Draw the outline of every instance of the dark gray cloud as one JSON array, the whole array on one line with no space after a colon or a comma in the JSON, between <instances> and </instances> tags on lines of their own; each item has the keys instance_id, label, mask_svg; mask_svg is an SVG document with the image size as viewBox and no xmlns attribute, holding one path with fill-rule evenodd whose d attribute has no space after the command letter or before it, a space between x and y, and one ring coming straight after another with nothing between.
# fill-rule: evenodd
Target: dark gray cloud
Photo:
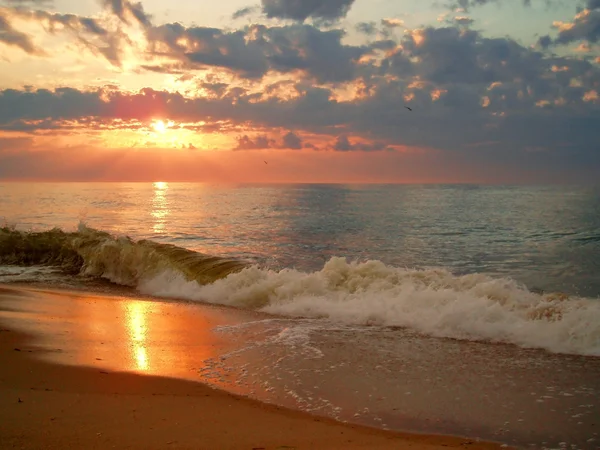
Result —
<instances>
[{"instance_id":1,"label":"dark gray cloud","mask_svg":"<svg viewBox=\"0 0 600 450\"><path fill-rule=\"evenodd\" d=\"M352 145L350 143L346 135L340 135L336 140L333 146L333 149L339 151L349 151L352 149Z\"/></svg>"},{"instance_id":2,"label":"dark gray cloud","mask_svg":"<svg viewBox=\"0 0 600 450\"><path fill-rule=\"evenodd\" d=\"M360 22L355 25L355 30L359 32L371 37L372 36L379 35L386 39L391 38L393 35L395 29L400 28L405 28L404 20L397 18L385 18L377 22L373 21L367 22Z\"/></svg>"},{"instance_id":3,"label":"dark gray cloud","mask_svg":"<svg viewBox=\"0 0 600 450\"><path fill-rule=\"evenodd\" d=\"M219 98L223 97L226 93L230 85L226 83L217 83L201 82L198 86L210 94L211 97L215 97Z\"/></svg>"},{"instance_id":4,"label":"dark gray cloud","mask_svg":"<svg viewBox=\"0 0 600 450\"><path fill-rule=\"evenodd\" d=\"M282 145L283 148L294 149L301 149L303 145L302 144L302 140L298 135L293 132L290 131L284 135Z\"/></svg>"},{"instance_id":5,"label":"dark gray cloud","mask_svg":"<svg viewBox=\"0 0 600 450\"><path fill-rule=\"evenodd\" d=\"M252 15L252 14L258 10L258 8L253 6L248 6L250 7L246 7L239 9L232 14L232 19L235 20Z\"/></svg>"},{"instance_id":6,"label":"dark gray cloud","mask_svg":"<svg viewBox=\"0 0 600 450\"><path fill-rule=\"evenodd\" d=\"M87 117L95 117L97 121L130 120L141 122L150 121L158 115L180 122L206 121L217 122L250 123L257 128L279 129L291 126L304 132L338 136L340 127L351 130L352 135L363 139L338 137L332 147L339 151L380 151L391 145L404 145L438 149L450 159L471 157L486 162L508 164L539 164L540 170L560 170L561 166L584 170L600 169L600 155L596 143L600 141L600 111L598 107L574 98L565 104L546 109L535 106L534 99L519 99L517 95L501 100L515 88L507 86L490 96L494 98L488 108L470 109L460 102L432 103L413 107L413 112L406 111L396 88L379 86L375 95L361 101L342 103L326 100L328 95L304 88L302 97L289 102L267 101L249 102L246 92L238 91L233 102L231 97L190 99L178 94L146 89L136 94L109 91L83 92L69 89L26 91L5 90L0 92L0 124L22 121L43 120L48 117L58 120L76 120ZM265 135L251 138L246 136L240 137L238 149L279 148L278 143ZM502 109L502 105L492 106L495 100L506 102L515 109L504 109L505 116L494 116L484 111ZM535 155L531 155L530 149L542 149Z\"/></svg>"},{"instance_id":7,"label":"dark gray cloud","mask_svg":"<svg viewBox=\"0 0 600 450\"><path fill-rule=\"evenodd\" d=\"M29 132L35 132L39 130L53 130L51 129L60 130L69 129L69 126L59 121L52 119L45 119L41 120L30 121L22 120L16 120L11 122L0 124L0 130L8 131Z\"/></svg>"},{"instance_id":8,"label":"dark gray cloud","mask_svg":"<svg viewBox=\"0 0 600 450\"><path fill-rule=\"evenodd\" d=\"M159 49L164 44L171 50L167 56L175 58L186 64L188 69L197 69L211 67L218 67L232 71L245 78L261 78L270 70L282 73L301 72L319 82L335 82L351 80L355 77L356 61L363 55L373 50L367 46L354 46L341 44L345 33L341 30L330 30L324 31L310 25L294 25L279 27L268 27L261 25L254 25L241 30L229 32L214 28L198 27L187 28L177 22L149 28L147 32L153 54L162 55ZM187 43L182 45L182 39Z\"/></svg>"},{"instance_id":9,"label":"dark gray cloud","mask_svg":"<svg viewBox=\"0 0 600 450\"><path fill-rule=\"evenodd\" d=\"M29 36L24 33L14 29L8 19L0 13L0 42L10 46L17 47L29 54L36 55L43 55L44 51L36 47Z\"/></svg>"},{"instance_id":10,"label":"dark gray cloud","mask_svg":"<svg viewBox=\"0 0 600 450\"><path fill-rule=\"evenodd\" d=\"M452 10L453 9L461 8L468 12L472 8L482 6L490 3L494 3L498 4L507 3L507 0L454 0L448 4ZM532 0L520 0L525 7L530 7L532 3ZM546 2L549 0L541 0Z\"/></svg>"},{"instance_id":11,"label":"dark gray cloud","mask_svg":"<svg viewBox=\"0 0 600 450\"><path fill-rule=\"evenodd\" d=\"M541 53L532 50L508 38L484 38L478 31L447 27L439 28L427 27L414 36L407 36L402 43L404 51L390 58L390 63L398 66L397 71L418 73L421 78L438 84L457 83L486 84L494 82L512 82L517 78L533 83L539 82L542 75L549 71L551 66ZM408 62L415 57L419 59L417 63Z\"/></svg>"},{"instance_id":12,"label":"dark gray cloud","mask_svg":"<svg viewBox=\"0 0 600 450\"><path fill-rule=\"evenodd\" d=\"M274 140L270 139L265 135L259 135L253 139L246 135L244 135L237 138L237 150L249 150L264 149L271 148L275 142Z\"/></svg>"},{"instance_id":13,"label":"dark gray cloud","mask_svg":"<svg viewBox=\"0 0 600 450\"><path fill-rule=\"evenodd\" d=\"M374 35L378 33L378 28L376 22L359 22L359 23L355 25L355 29L359 32L364 34L370 36Z\"/></svg>"},{"instance_id":14,"label":"dark gray cloud","mask_svg":"<svg viewBox=\"0 0 600 450\"><path fill-rule=\"evenodd\" d=\"M267 17L271 18L290 19L302 22L309 18L322 19L330 21L339 19L345 17L355 0L261 0L263 11Z\"/></svg>"},{"instance_id":15,"label":"dark gray cloud","mask_svg":"<svg viewBox=\"0 0 600 450\"><path fill-rule=\"evenodd\" d=\"M151 26L151 17L145 13L142 3L140 2L133 3L127 0L100 0L103 5L122 21L127 24L130 24L130 19L132 18L143 26Z\"/></svg>"},{"instance_id":16,"label":"dark gray cloud","mask_svg":"<svg viewBox=\"0 0 600 450\"><path fill-rule=\"evenodd\" d=\"M572 26L568 28L560 29L558 36L554 41L555 44L563 45L578 41L587 41L593 43L597 43L600 39L600 7L597 9L589 10L579 13L572 23Z\"/></svg>"},{"instance_id":17,"label":"dark gray cloud","mask_svg":"<svg viewBox=\"0 0 600 450\"><path fill-rule=\"evenodd\" d=\"M341 42L345 33L341 30L333 30L323 31L309 25L293 25L286 27L261 27L259 33L263 48L267 55L271 68L284 73L297 70L301 70L313 77L320 82L336 82L352 80L355 76L356 63L360 57L371 51L369 47L345 45Z\"/></svg>"},{"instance_id":18,"label":"dark gray cloud","mask_svg":"<svg viewBox=\"0 0 600 450\"><path fill-rule=\"evenodd\" d=\"M258 135L252 138L247 135L244 135L237 137L237 145L236 150L254 150L271 148L286 149L303 149L302 140L298 135L291 131L288 131L280 141L269 137L265 134Z\"/></svg>"},{"instance_id":19,"label":"dark gray cloud","mask_svg":"<svg viewBox=\"0 0 600 450\"><path fill-rule=\"evenodd\" d=\"M554 45L567 45L576 42L581 42L598 43L600 40L600 0L587 0L584 9L578 8L578 12L572 22L563 23L559 23L554 26L558 29L558 34L555 39L548 35L542 36L538 39L538 45L543 48L546 49Z\"/></svg>"},{"instance_id":20,"label":"dark gray cloud","mask_svg":"<svg viewBox=\"0 0 600 450\"><path fill-rule=\"evenodd\" d=\"M515 4L520 3L525 7L530 8L537 7L550 8L560 6L575 6L579 3L580 4L586 1L591 3L599 0L451 0L443 2L443 5L449 9L454 10L461 9L467 12L475 8L490 4L501 6L505 4Z\"/></svg>"},{"instance_id":21,"label":"dark gray cloud","mask_svg":"<svg viewBox=\"0 0 600 450\"><path fill-rule=\"evenodd\" d=\"M596 9L600 9L600 0L587 0L586 7L588 9L592 10Z\"/></svg>"},{"instance_id":22,"label":"dark gray cloud","mask_svg":"<svg viewBox=\"0 0 600 450\"><path fill-rule=\"evenodd\" d=\"M346 135L339 135L335 141L332 146L332 149L336 151L348 152L351 151L362 151L367 152L376 151L389 150L388 146L384 143L380 142L369 143L359 142L352 144L349 139Z\"/></svg>"},{"instance_id":23,"label":"dark gray cloud","mask_svg":"<svg viewBox=\"0 0 600 450\"><path fill-rule=\"evenodd\" d=\"M178 23L172 23L149 28L147 32L152 52L158 55L161 53L157 44L164 44L171 50L168 56L177 58L186 63L188 69L208 67L218 67L236 72L247 78L261 78L268 69L268 64L264 53L259 45L255 42L246 40L246 33L242 31L225 32L219 29L203 27L193 27L187 28ZM187 41L186 46L181 43L182 39Z\"/></svg>"}]
</instances>

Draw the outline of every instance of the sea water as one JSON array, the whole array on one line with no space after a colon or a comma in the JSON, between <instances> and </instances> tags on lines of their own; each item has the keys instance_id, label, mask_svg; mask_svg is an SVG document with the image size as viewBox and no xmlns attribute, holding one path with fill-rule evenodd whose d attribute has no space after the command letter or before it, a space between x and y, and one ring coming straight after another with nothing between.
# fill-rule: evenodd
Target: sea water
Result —
<instances>
[{"instance_id":1,"label":"sea water","mask_svg":"<svg viewBox=\"0 0 600 450\"><path fill-rule=\"evenodd\" d=\"M6 183L0 185L0 213L6 225L0 232L0 282L21 282L83 287L104 279L154 297L231 306L266 314L263 319L213 329L242 343L236 351L203 361L197 378L260 399L346 420L385 428L458 434L541 448L599 448L600 417L600 190L587 187L337 185L219 186L179 183Z\"/></svg>"}]
</instances>

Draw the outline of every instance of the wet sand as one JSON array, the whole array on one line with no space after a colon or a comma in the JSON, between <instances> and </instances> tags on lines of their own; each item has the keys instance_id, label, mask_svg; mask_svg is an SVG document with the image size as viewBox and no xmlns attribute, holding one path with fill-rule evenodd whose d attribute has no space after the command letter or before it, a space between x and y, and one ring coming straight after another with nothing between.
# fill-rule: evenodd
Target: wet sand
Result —
<instances>
[{"instance_id":1,"label":"wet sand","mask_svg":"<svg viewBox=\"0 0 600 450\"><path fill-rule=\"evenodd\" d=\"M227 350L233 343L215 338L208 330L218 324L236 324L241 316L217 308L203 310L204 322L191 321L167 304L131 299L0 286L0 447L26 449L103 448L158 449L313 449L394 448L433 449L451 448L494 449L500 445L452 437L389 432L335 421L262 403L215 389L201 383L166 377L196 373L195 362ZM94 318L93 314L110 315L112 326L107 328ZM69 322L69 330L80 329L78 335L60 335L61 325ZM69 352L54 344L68 341Z\"/></svg>"}]
</instances>

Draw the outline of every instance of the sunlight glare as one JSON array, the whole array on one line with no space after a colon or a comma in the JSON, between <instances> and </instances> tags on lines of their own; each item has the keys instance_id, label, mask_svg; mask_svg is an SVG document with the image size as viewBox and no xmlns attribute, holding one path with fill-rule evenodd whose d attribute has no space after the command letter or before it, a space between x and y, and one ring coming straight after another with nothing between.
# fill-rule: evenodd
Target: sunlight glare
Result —
<instances>
[{"instance_id":1,"label":"sunlight glare","mask_svg":"<svg viewBox=\"0 0 600 450\"><path fill-rule=\"evenodd\" d=\"M170 212L169 207L169 203L166 195L169 187L167 182L154 182L154 195L152 201L152 209L151 214L155 220L153 227L153 231L157 234L164 233L166 228L167 218Z\"/></svg>"},{"instance_id":2,"label":"sunlight glare","mask_svg":"<svg viewBox=\"0 0 600 450\"><path fill-rule=\"evenodd\" d=\"M132 302L126 305L127 320L127 324L132 347L134 364L138 370L147 371L149 368L149 363L146 346L147 332L147 317L150 311L148 304L143 302Z\"/></svg>"},{"instance_id":3,"label":"sunlight glare","mask_svg":"<svg viewBox=\"0 0 600 450\"><path fill-rule=\"evenodd\" d=\"M155 131L159 133L163 133L166 132L167 128L167 124L162 120L157 120L152 125Z\"/></svg>"}]
</instances>

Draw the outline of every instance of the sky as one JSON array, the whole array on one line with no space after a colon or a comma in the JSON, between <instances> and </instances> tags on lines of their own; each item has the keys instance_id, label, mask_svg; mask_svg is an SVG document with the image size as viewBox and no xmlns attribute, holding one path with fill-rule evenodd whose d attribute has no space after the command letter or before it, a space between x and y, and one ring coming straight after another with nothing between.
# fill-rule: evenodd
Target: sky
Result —
<instances>
[{"instance_id":1,"label":"sky","mask_svg":"<svg viewBox=\"0 0 600 450\"><path fill-rule=\"evenodd\" d=\"M600 181L600 0L293 0L229 0L220 2L191 0L0 0L0 179L64 181L164 181L316 183L594 183Z\"/></svg>"}]
</instances>

